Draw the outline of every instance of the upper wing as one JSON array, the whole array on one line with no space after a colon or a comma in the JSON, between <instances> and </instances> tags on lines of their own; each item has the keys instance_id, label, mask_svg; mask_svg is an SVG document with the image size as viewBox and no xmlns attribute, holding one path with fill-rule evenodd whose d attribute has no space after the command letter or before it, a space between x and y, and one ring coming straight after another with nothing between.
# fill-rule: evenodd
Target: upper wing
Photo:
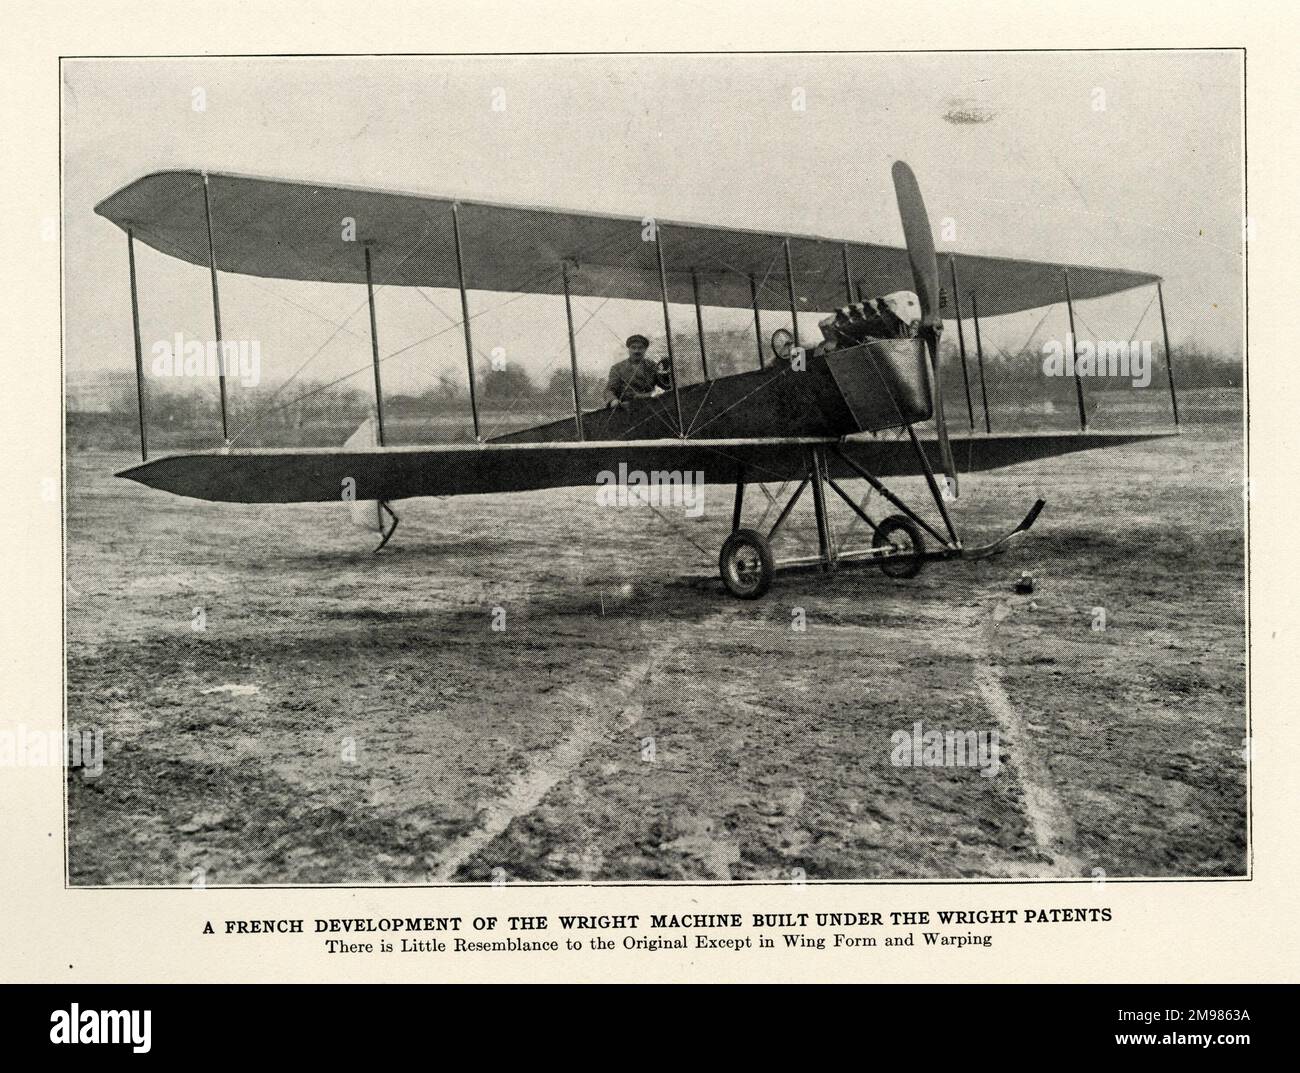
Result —
<instances>
[{"instance_id":1,"label":"upper wing","mask_svg":"<svg viewBox=\"0 0 1300 1073\"><path fill-rule=\"evenodd\" d=\"M671 299L691 303L694 273L703 305L750 309L752 275L761 309L788 310L783 243L789 239L798 308L811 312L827 311L846 304L844 257L847 248L851 276L864 297L913 287L906 251L898 247L666 221L497 204L384 191L194 171L168 171L146 175L106 198L94 210L167 255L206 267L209 254L204 189L207 180L216 264L219 270L263 277L354 283L367 281L362 245L370 246L377 284L455 288L458 282L452 215L458 205L467 286L495 292L561 294L560 262L573 262L569 283L574 294L659 301L661 295L655 247L647 238L653 225L660 231ZM1068 267L1073 298L1092 298L1155 282L1158 275L1122 270L957 254L955 260L962 292L977 294L981 315L994 316L1053 304L1065 298L1062 269ZM348 221L354 221L355 241L344 240Z\"/></svg>"},{"instance_id":2,"label":"upper wing","mask_svg":"<svg viewBox=\"0 0 1300 1073\"><path fill-rule=\"evenodd\" d=\"M782 480L802 474L808 445L839 443L860 464L881 477L919 474L918 459L906 440L769 440L612 441L562 444L496 444L362 449L254 449L167 456L117 474L155 488L200 499L253 503L322 502L343 500L393 500L417 497L522 491L613 482L633 470L702 474L704 483L733 483L742 476L747 483ZM975 472L1063 454L1154 439L1177 433L1096 432L987 435L952 438L952 448L959 472ZM832 454L828 460L833 476L853 477L853 472ZM922 441L933 465L938 461L937 448L933 441Z\"/></svg>"}]
</instances>

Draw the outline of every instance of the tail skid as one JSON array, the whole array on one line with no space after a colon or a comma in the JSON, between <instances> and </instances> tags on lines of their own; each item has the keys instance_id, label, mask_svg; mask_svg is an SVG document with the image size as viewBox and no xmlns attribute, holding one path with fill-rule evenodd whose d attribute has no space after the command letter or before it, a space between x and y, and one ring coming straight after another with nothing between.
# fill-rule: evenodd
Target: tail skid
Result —
<instances>
[{"instance_id":1,"label":"tail skid","mask_svg":"<svg viewBox=\"0 0 1300 1073\"><path fill-rule=\"evenodd\" d=\"M392 537L400 523L400 519L392 509L388 501L380 500L377 504L377 508L382 538L380 542L374 550L376 554L382 550ZM391 520L390 524L384 529L383 517L384 513L388 515Z\"/></svg>"}]
</instances>

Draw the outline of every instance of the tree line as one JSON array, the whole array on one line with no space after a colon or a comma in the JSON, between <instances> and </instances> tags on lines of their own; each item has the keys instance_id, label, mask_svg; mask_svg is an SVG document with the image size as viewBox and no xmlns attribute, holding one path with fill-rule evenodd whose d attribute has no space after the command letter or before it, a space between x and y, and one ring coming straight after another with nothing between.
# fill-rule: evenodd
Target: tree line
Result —
<instances>
[{"instance_id":1,"label":"tree line","mask_svg":"<svg viewBox=\"0 0 1300 1073\"><path fill-rule=\"evenodd\" d=\"M325 384L299 381L285 390L264 383L255 387L238 386L231 399L244 421L252 419L263 429L294 429L321 420L358 423L374 410L369 381L358 375L356 383ZM572 411L573 388L569 364L553 369L543 382L535 379L519 364L507 364L477 370L476 395L481 410L558 415ZM147 383L149 420L166 426L208 422L218 413L215 386L205 381L151 381ZM1174 348L1175 379L1180 388L1240 389L1244 379L1241 359L1193 343ZM985 345L984 379L989 393L1031 399L1045 388L1041 352L1027 349L1010 355ZM385 394L385 414L396 419L466 414L469 396L465 383L445 378L423 392ZM758 368L756 341L752 330L726 329L706 332L704 346L710 376L715 378ZM674 357L682 384L704 380L698 337L691 331L673 334ZM945 392L962 390L962 374L955 332L948 332L941 346ZM589 410L601 406L606 376L580 370L579 388L582 407ZM110 411L134 417L137 404L134 385L124 386L110 401ZM1153 383L1165 383L1165 356L1160 345L1153 347ZM1101 380L1089 385L1089 390L1128 390L1127 380ZM973 343L967 339L967 371L973 383L978 373ZM657 358L667 353L661 336L651 342L650 357Z\"/></svg>"}]
</instances>

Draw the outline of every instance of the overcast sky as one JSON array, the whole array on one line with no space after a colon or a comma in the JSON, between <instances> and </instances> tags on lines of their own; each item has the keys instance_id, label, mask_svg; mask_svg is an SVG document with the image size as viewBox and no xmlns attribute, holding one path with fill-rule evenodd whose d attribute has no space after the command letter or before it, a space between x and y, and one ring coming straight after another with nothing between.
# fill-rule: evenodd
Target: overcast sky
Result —
<instances>
[{"instance_id":1,"label":"overcast sky","mask_svg":"<svg viewBox=\"0 0 1300 1073\"><path fill-rule=\"evenodd\" d=\"M902 243L889 170L893 159L907 159L919 177L933 223L951 216L957 230L948 250L1137 269L1163 275L1172 337L1238 353L1242 328L1242 154L1240 57L1234 52L1042 53L987 54L349 58L64 61L63 143L66 360L71 382L96 369L132 369L126 241L119 229L92 213L94 203L143 174L166 168L201 168L884 242ZM222 277L226 337L262 340L265 380L280 380L325 344L302 375L317 380L364 367L370 358L363 288ZM567 361L562 301L523 299L494 314L504 295L474 295L476 347L504 345L537 377ZM137 246L145 346L180 330L201 338L212 333L206 272ZM455 293L430 291L430 300L388 289L379 297L381 351L386 354L446 328L459 316ZM632 330L662 333L661 314L649 304L615 302L602 307L580 335L581 363L596 372L621 355L620 338ZM385 363L385 390L421 390L437 375L465 377L460 332L447 331ZM1148 290L1079 306L1087 328L1097 336L1129 338L1152 297ZM987 333L1010 348L1020 345L1039 318L1021 314L990 325ZM1155 308L1147 310L1140 337L1160 339ZM709 323L744 324L744 314L716 313ZM202 89L207 110L193 110L195 89ZM505 110L493 111L494 91L503 91ZM598 306L584 298L579 321Z\"/></svg>"}]
</instances>

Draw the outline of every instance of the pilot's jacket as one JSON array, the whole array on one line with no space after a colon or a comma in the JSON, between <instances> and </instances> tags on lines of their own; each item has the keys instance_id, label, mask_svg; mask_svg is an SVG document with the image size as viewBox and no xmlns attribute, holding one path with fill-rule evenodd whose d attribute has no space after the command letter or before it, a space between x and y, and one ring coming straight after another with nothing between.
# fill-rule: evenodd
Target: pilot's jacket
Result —
<instances>
[{"instance_id":1,"label":"pilot's jacket","mask_svg":"<svg viewBox=\"0 0 1300 1073\"><path fill-rule=\"evenodd\" d=\"M613 365L610 369L606 387L606 396L620 401L640 395L650 395L657 386L667 391L671 386L671 376L667 370L661 370L657 363L648 358L629 357Z\"/></svg>"}]
</instances>

